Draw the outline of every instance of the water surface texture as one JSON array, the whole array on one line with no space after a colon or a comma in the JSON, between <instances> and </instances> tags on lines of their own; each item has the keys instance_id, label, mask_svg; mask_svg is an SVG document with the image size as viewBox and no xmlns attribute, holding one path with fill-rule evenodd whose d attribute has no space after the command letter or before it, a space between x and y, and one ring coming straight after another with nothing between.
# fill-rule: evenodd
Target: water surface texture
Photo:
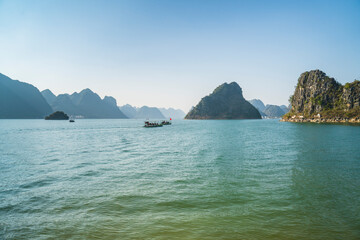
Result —
<instances>
[{"instance_id":1,"label":"water surface texture","mask_svg":"<svg viewBox=\"0 0 360 240\"><path fill-rule=\"evenodd\" d=\"M360 126L283 123L276 120L174 121L173 125L150 129L143 128L140 120L78 120L72 124L67 121L21 120L0 120L0 239L360 239Z\"/></svg>"}]
</instances>

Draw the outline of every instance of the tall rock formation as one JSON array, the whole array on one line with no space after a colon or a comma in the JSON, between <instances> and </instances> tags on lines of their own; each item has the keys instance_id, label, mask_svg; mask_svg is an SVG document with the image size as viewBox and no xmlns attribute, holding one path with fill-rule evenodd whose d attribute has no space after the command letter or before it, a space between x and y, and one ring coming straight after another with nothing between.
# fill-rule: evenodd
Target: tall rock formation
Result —
<instances>
[{"instance_id":1,"label":"tall rock formation","mask_svg":"<svg viewBox=\"0 0 360 240\"><path fill-rule=\"evenodd\" d=\"M43 118L54 111L52 109L44 98L37 88L30 84L14 80L0 73L0 118L5 119L30 119Z\"/></svg>"},{"instance_id":2,"label":"tall rock formation","mask_svg":"<svg viewBox=\"0 0 360 240\"><path fill-rule=\"evenodd\" d=\"M241 88L236 82L232 82L231 84L225 83L219 86L209 95L201 99L197 106L194 107L185 117L185 119L261 119L261 115L257 109L244 99Z\"/></svg>"},{"instance_id":3,"label":"tall rock formation","mask_svg":"<svg viewBox=\"0 0 360 240\"><path fill-rule=\"evenodd\" d=\"M290 99L292 108L290 112L284 116L283 121L302 121L329 122L337 122L356 121L360 120L360 81L355 80L354 82L345 84L344 86L339 83L333 78L329 77L323 72L319 70L314 70L302 73L299 78L294 94Z\"/></svg>"}]
</instances>

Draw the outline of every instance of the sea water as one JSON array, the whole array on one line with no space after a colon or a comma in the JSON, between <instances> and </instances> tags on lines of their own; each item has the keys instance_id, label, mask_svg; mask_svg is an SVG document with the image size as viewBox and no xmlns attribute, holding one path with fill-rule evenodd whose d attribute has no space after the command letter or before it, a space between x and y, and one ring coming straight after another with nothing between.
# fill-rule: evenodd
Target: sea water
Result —
<instances>
[{"instance_id":1,"label":"sea water","mask_svg":"<svg viewBox=\"0 0 360 240\"><path fill-rule=\"evenodd\" d=\"M141 120L76 120L75 124L67 121L24 120L0 120L0 239L360 239L360 126L352 125L308 124L284 123L277 120L174 120L172 125L159 128L144 128Z\"/></svg>"}]
</instances>

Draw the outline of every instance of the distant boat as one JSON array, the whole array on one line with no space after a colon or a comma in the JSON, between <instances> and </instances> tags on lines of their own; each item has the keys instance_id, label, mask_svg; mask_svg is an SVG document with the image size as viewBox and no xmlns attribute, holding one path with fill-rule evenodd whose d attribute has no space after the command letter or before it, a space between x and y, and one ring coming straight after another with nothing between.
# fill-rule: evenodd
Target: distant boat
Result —
<instances>
[{"instance_id":1,"label":"distant boat","mask_svg":"<svg viewBox=\"0 0 360 240\"><path fill-rule=\"evenodd\" d=\"M172 120L170 117L170 121L163 120L161 123L163 125L171 125L172 124L171 121Z\"/></svg>"},{"instance_id":2,"label":"distant boat","mask_svg":"<svg viewBox=\"0 0 360 240\"><path fill-rule=\"evenodd\" d=\"M161 123L155 122L145 121L144 123L144 127L148 128L157 127L161 127L164 125Z\"/></svg>"},{"instance_id":3,"label":"distant boat","mask_svg":"<svg viewBox=\"0 0 360 240\"><path fill-rule=\"evenodd\" d=\"M171 125L172 123L168 121L162 121L161 124L164 125Z\"/></svg>"},{"instance_id":4,"label":"distant boat","mask_svg":"<svg viewBox=\"0 0 360 240\"><path fill-rule=\"evenodd\" d=\"M71 115L69 122L75 122L75 120Z\"/></svg>"}]
</instances>

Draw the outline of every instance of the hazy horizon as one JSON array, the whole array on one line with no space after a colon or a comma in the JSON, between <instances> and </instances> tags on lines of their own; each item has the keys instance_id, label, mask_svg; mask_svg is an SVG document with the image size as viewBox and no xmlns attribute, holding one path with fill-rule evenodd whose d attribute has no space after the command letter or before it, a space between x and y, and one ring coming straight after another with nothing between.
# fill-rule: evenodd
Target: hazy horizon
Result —
<instances>
[{"instance_id":1,"label":"hazy horizon","mask_svg":"<svg viewBox=\"0 0 360 240\"><path fill-rule=\"evenodd\" d=\"M134 106L151 106L181 109L186 112L222 83L235 81L242 87L245 99L260 99L266 104L287 105L289 96L293 93L298 77L302 72L314 69L320 69L341 83L349 82L360 78L359 46L360 32L360 1L303 1L299 2L281 1L108 1L0 1L0 72L14 79L29 83L42 90L49 89L55 94L79 92L87 87L102 96L114 96L119 105L130 104Z\"/></svg>"}]
</instances>

